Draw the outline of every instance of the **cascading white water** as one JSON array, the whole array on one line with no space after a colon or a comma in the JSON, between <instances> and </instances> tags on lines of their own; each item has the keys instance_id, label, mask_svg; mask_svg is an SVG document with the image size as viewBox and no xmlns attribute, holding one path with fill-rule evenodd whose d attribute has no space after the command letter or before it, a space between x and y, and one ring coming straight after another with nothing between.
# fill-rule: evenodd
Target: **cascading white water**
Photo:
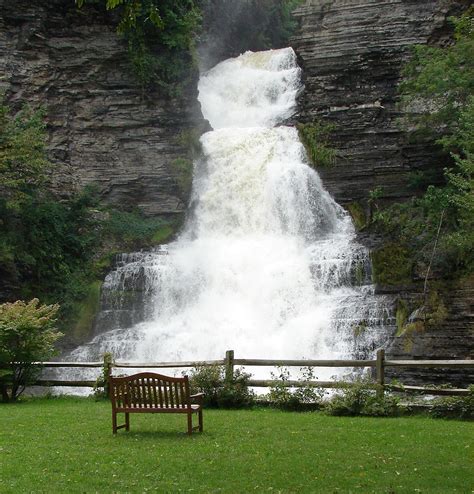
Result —
<instances>
[{"instance_id":1,"label":"cascading white water","mask_svg":"<svg viewBox=\"0 0 474 494\"><path fill-rule=\"evenodd\" d=\"M383 300L375 297L366 272L369 264L366 250L355 241L355 232L349 217L324 189L316 172L310 168L295 128L277 125L292 114L300 85L300 73L293 50L289 48L255 53L249 52L219 64L200 78L199 97L204 115L214 129L201 137L203 156L195 163L192 204L184 230L176 241L153 252L130 257L108 276L104 285L104 293L119 292L139 282L144 290L145 320L126 327L118 326L71 353L71 359L89 360L109 350L119 359L129 361L198 360L222 358L226 349L234 349L239 358L341 358L353 356L358 347L370 346L383 337L382 327L387 313Z\"/></svg>"}]
</instances>

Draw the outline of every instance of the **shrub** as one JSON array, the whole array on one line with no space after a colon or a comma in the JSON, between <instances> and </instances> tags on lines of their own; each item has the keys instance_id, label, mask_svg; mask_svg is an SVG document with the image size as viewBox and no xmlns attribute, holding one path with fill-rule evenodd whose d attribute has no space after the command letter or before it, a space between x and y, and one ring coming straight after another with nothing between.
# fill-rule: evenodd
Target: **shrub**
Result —
<instances>
[{"instance_id":1,"label":"shrub","mask_svg":"<svg viewBox=\"0 0 474 494\"><path fill-rule=\"evenodd\" d=\"M15 401L24 390L26 385L35 381L41 370L41 366L32 363L48 360L55 353L54 342L63 335L55 329L56 317L59 305L39 305L38 299L34 299L29 302L20 301L0 305L0 389L3 401Z\"/></svg>"},{"instance_id":2,"label":"shrub","mask_svg":"<svg viewBox=\"0 0 474 494\"><path fill-rule=\"evenodd\" d=\"M331 415L346 416L356 416L360 415L367 416L393 416L398 414L399 410L398 403L398 399L392 395L377 396L373 387L373 382L366 378L357 378L351 383L343 384L340 388L325 405L325 411Z\"/></svg>"},{"instance_id":3,"label":"shrub","mask_svg":"<svg viewBox=\"0 0 474 494\"><path fill-rule=\"evenodd\" d=\"M311 382L315 379L313 368L308 367L300 369L302 373L302 385L297 387L296 389L292 389L288 384L290 374L288 369L284 367L278 367L278 374L271 373L272 379L277 380L274 385L270 387L270 391L268 395L269 400L272 405L285 410L291 410L300 411L321 406L322 400L325 393L323 389L315 387Z\"/></svg>"},{"instance_id":4,"label":"shrub","mask_svg":"<svg viewBox=\"0 0 474 494\"><path fill-rule=\"evenodd\" d=\"M190 380L191 392L204 392L204 403L206 407L223 408L244 408L252 405L254 401L254 393L248 387L248 382L251 375L244 372L240 369L235 370L231 381L226 380L223 366L216 365L212 366L197 366L191 371Z\"/></svg>"},{"instance_id":5,"label":"shrub","mask_svg":"<svg viewBox=\"0 0 474 494\"><path fill-rule=\"evenodd\" d=\"M466 396L452 396L444 398L438 398L432 403L432 407L430 411L430 414L435 417L444 417L464 419L474 419L474 385L469 386L469 394Z\"/></svg>"}]
</instances>

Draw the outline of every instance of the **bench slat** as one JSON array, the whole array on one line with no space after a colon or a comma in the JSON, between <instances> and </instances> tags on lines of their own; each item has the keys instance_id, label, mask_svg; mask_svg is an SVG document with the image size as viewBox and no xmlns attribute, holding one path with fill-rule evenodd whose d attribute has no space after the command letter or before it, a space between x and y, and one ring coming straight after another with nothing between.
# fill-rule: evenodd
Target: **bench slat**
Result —
<instances>
[{"instance_id":1,"label":"bench slat","mask_svg":"<svg viewBox=\"0 0 474 494\"><path fill-rule=\"evenodd\" d=\"M160 407L163 407L163 394L160 380L155 380L156 384L154 384L158 387L159 397L159 401Z\"/></svg>"},{"instance_id":2,"label":"bench slat","mask_svg":"<svg viewBox=\"0 0 474 494\"><path fill-rule=\"evenodd\" d=\"M164 406L167 407L168 407L169 402L168 391L166 384L161 381L160 380L160 385L164 385L163 386L164 395L163 393L164 399Z\"/></svg>"}]
</instances>

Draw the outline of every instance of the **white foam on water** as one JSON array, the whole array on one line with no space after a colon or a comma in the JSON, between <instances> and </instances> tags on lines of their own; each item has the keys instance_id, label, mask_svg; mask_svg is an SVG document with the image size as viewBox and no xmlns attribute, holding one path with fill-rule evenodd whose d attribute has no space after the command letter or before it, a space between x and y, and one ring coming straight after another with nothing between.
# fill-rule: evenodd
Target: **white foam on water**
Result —
<instances>
[{"instance_id":1,"label":"white foam on water","mask_svg":"<svg viewBox=\"0 0 474 494\"><path fill-rule=\"evenodd\" d=\"M227 349L234 349L237 358L349 358L354 352L354 329L363 323L369 337L367 345L376 338L387 312L382 300L374 298L373 288L366 282L355 283L355 273L365 271L369 265L367 251L355 241L355 232L350 218L325 190L316 172L307 165L306 155L295 128L276 125L292 114L301 82L295 54L291 48L254 53L249 52L219 64L200 78L199 97L203 113L214 129L201 137L203 156L195 164L192 197L193 207L180 238L164 248L168 255L151 254L134 259L108 275L105 286L111 290L122 290L135 276L144 276L149 305L146 320L131 327L122 327L97 336L92 342L77 349L71 355L71 359L90 360L109 350L119 359L129 361L163 361L220 359ZM338 374L337 368L315 373L323 378Z\"/></svg>"}]
</instances>

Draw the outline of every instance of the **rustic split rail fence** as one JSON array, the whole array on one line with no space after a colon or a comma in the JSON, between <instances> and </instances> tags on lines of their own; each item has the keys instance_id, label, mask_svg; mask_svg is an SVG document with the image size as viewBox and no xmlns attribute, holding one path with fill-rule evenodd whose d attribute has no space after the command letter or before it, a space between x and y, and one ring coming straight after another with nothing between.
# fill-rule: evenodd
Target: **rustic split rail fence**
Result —
<instances>
[{"instance_id":1,"label":"rustic split rail fence","mask_svg":"<svg viewBox=\"0 0 474 494\"><path fill-rule=\"evenodd\" d=\"M379 395L383 395L385 390L404 392L414 392L433 395L468 395L470 390L462 388L449 388L413 386L398 384L390 384L385 382L385 369L389 367L422 368L441 368L474 369L474 360L386 360L384 349L379 349L374 360L315 360L239 359L235 358L233 350L228 350L223 360L171 362L155 362L137 363L115 362L108 357L104 356L104 361L92 362L40 362L36 363L46 368L103 368L105 377L111 375L113 369L144 369L189 368L215 366L225 366L225 380L232 380L235 366L252 367L256 366L275 367L294 367L305 368L320 367L351 368L374 368L375 372L373 386ZM271 387L278 384L288 387L296 387L309 386L321 388L338 388L351 385L350 381L325 381L277 380L250 380L247 384L251 387ZM97 381L85 380L54 380L37 380L35 385L44 386L93 387Z\"/></svg>"}]
</instances>

